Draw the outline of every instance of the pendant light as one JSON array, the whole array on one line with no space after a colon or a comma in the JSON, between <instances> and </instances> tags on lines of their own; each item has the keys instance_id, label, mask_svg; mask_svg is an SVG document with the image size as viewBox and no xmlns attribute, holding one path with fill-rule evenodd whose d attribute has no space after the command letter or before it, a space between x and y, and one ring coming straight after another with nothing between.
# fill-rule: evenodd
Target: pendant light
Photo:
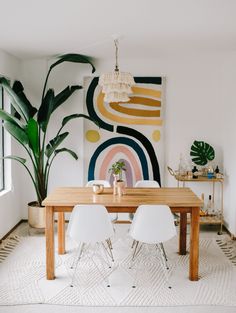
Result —
<instances>
[{"instance_id":1,"label":"pendant light","mask_svg":"<svg viewBox=\"0 0 236 313\"><path fill-rule=\"evenodd\" d=\"M118 64L118 40L117 37L114 41L115 47L115 68L113 72L104 73L100 76L99 80L99 84L102 88L102 93L106 94L104 95L104 101L109 103L112 102L126 102L130 100L129 96L132 92L132 91L131 87L135 84L133 76L130 73L126 72L120 72Z\"/></svg>"}]
</instances>

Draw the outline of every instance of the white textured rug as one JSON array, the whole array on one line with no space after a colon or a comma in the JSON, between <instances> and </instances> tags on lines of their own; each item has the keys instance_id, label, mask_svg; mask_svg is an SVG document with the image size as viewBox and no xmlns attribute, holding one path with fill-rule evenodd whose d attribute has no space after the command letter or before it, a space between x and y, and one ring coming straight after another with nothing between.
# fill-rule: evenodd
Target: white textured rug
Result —
<instances>
[{"instance_id":1,"label":"white textured rug","mask_svg":"<svg viewBox=\"0 0 236 313\"><path fill-rule=\"evenodd\" d=\"M189 259L188 255L180 257L177 253L177 238L165 244L165 248L168 254L170 266L169 275L169 281L173 288L168 290L160 264L152 259L143 263L141 272L139 276L137 288L132 289L134 271L128 268L130 257L130 241L125 236L116 239L113 245L115 260L114 267L110 271L109 276L111 287L107 288L97 271L92 265L87 268L79 267L75 287L70 287L72 271L70 267L73 257L74 246L72 242L67 242L68 254L61 256L56 255L56 280L50 281L45 280L45 240L42 236L21 237L19 242L0 264L0 305L7 305L40 303L70 305L111 306L165 306L188 305L236 305L236 268L222 250L223 243L217 244L216 239L200 239L200 280L196 282L189 282L188 277L188 269Z\"/></svg>"}]
</instances>

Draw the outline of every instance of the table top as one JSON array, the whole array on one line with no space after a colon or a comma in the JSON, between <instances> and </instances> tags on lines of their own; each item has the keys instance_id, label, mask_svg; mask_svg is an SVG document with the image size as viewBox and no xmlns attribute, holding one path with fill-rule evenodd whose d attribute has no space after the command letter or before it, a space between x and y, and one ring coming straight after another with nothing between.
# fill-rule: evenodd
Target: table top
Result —
<instances>
[{"instance_id":1,"label":"table top","mask_svg":"<svg viewBox=\"0 0 236 313\"><path fill-rule=\"evenodd\" d=\"M43 206L72 207L78 204L101 204L107 207L118 208L122 208L124 209L130 207L136 208L142 204L165 204L171 207L200 207L203 205L203 201L197 197L190 188L125 188L125 194L121 196L113 195L113 188L104 188L103 194L94 194L91 187L60 187L51 192L43 202Z\"/></svg>"}]
</instances>

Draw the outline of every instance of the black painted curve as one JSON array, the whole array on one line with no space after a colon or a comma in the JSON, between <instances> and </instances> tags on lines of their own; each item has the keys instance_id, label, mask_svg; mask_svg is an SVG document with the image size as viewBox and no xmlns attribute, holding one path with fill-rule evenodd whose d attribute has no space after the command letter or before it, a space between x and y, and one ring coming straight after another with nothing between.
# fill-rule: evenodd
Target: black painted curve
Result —
<instances>
[{"instance_id":1,"label":"black painted curve","mask_svg":"<svg viewBox=\"0 0 236 313\"><path fill-rule=\"evenodd\" d=\"M159 164L157 159L155 151L150 141L141 133L134 129L122 126L117 126L117 133L124 134L135 138L140 141L145 148L149 156L152 167L153 173L153 177L160 185L161 187L161 181Z\"/></svg>"},{"instance_id":2,"label":"black painted curve","mask_svg":"<svg viewBox=\"0 0 236 313\"><path fill-rule=\"evenodd\" d=\"M135 82L138 83L153 84L161 85L162 83L162 77L134 77Z\"/></svg>"},{"instance_id":3,"label":"black painted curve","mask_svg":"<svg viewBox=\"0 0 236 313\"><path fill-rule=\"evenodd\" d=\"M99 146L97 148L91 158L90 161L88 169L88 181L96 179L94 177L96 162L100 154L103 150L112 145L118 144L122 144L126 145L130 147L136 152L138 157L140 161L143 177L143 179L148 180L149 178L148 165L145 154L143 151L143 149L139 146L137 142L132 139L125 137L114 137L116 138L111 138L104 142Z\"/></svg>"},{"instance_id":4,"label":"black painted curve","mask_svg":"<svg viewBox=\"0 0 236 313\"><path fill-rule=\"evenodd\" d=\"M94 108L94 103L93 99L94 95L94 92L98 84L98 77L95 77L90 84L87 92L86 99L86 103L88 114L91 118L98 122L100 128L102 128L112 132L114 131L114 126L105 122L102 120L100 118L97 114Z\"/></svg>"}]
</instances>

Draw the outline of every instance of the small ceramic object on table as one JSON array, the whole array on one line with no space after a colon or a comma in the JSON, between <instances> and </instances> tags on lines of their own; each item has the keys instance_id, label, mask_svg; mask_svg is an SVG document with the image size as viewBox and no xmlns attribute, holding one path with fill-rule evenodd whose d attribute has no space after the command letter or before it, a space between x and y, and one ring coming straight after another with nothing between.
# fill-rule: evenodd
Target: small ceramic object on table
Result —
<instances>
[{"instance_id":1,"label":"small ceramic object on table","mask_svg":"<svg viewBox=\"0 0 236 313\"><path fill-rule=\"evenodd\" d=\"M104 190L104 185L102 184L93 184L92 189L93 187L93 192L96 194L101 194Z\"/></svg>"}]
</instances>

